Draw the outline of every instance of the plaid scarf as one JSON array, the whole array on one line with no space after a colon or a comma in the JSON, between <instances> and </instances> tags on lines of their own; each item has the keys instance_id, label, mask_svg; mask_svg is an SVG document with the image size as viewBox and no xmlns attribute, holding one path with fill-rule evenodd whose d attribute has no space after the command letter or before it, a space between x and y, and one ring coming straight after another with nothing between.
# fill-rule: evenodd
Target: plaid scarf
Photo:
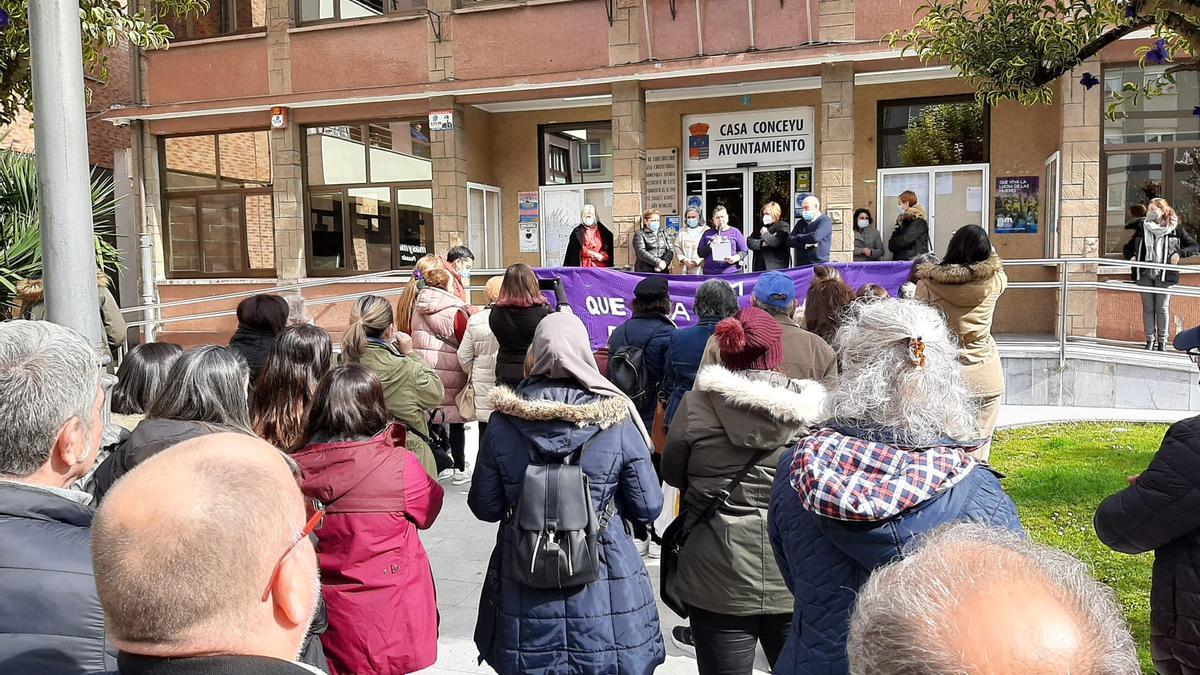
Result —
<instances>
[{"instance_id":1,"label":"plaid scarf","mask_svg":"<svg viewBox=\"0 0 1200 675\"><path fill-rule=\"evenodd\" d=\"M960 447L903 448L846 435L831 429L824 429L806 438L794 451L790 482L797 491L806 509L821 516L842 521L874 522L892 517L929 500L958 483L976 466L977 462Z\"/></svg>"}]
</instances>

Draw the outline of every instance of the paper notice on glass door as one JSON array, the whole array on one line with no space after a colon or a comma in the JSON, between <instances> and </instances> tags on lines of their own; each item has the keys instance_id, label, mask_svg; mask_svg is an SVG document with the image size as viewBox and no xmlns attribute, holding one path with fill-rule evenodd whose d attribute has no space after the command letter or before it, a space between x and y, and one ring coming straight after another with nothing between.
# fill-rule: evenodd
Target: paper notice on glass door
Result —
<instances>
[{"instance_id":1,"label":"paper notice on glass door","mask_svg":"<svg viewBox=\"0 0 1200 675\"><path fill-rule=\"evenodd\" d=\"M966 211L972 213L981 213L983 204L982 187L973 186L967 188L966 195Z\"/></svg>"},{"instance_id":2,"label":"paper notice on glass door","mask_svg":"<svg viewBox=\"0 0 1200 675\"><path fill-rule=\"evenodd\" d=\"M733 244L731 240L723 237L714 237L711 241L711 245L712 259L718 261L722 261L733 256Z\"/></svg>"}]
</instances>

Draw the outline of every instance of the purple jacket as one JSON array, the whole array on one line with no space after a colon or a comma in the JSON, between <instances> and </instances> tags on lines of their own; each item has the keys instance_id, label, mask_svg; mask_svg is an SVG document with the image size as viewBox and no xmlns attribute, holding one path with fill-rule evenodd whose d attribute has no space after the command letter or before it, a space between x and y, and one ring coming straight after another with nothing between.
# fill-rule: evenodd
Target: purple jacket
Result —
<instances>
[{"instance_id":1,"label":"purple jacket","mask_svg":"<svg viewBox=\"0 0 1200 675\"><path fill-rule=\"evenodd\" d=\"M748 249L744 235L740 230L732 227L719 234L715 229L710 229L702 235L698 248L698 255L704 259L703 266L704 275L719 275L739 273L740 269L740 264L729 265L722 260L712 260L712 239L721 235L733 241L733 253L744 259Z\"/></svg>"}]
</instances>

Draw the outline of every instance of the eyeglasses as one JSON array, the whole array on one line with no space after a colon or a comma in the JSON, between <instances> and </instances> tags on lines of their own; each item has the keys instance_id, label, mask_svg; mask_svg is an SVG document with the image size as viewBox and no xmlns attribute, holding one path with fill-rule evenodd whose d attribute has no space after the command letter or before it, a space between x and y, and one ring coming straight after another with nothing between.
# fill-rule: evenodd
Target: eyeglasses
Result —
<instances>
[{"instance_id":1,"label":"eyeglasses","mask_svg":"<svg viewBox=\"0 0 1200 675\"><path fill-rule=\"evenodd\" d=\"M300 542L304 540L321 527L325 513L323 504L317 499L305 499L305 505L309 518L300 534L284 552L280 557L274 567L261 599L262 602L266 602L270 596L271 589L275 582L282 564Z\"/></svg>"}]
</instances>

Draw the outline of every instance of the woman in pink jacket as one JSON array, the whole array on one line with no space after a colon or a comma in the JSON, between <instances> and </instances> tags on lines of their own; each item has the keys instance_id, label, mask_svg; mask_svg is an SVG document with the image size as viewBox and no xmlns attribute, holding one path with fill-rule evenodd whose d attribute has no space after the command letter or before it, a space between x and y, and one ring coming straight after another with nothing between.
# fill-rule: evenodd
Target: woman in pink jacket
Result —
<instances>
[{"instance_id":1,"label":"woman in pink jacket","mask_svg":"<svg viewBox=\"0 0 1200 675\"><path fill-rule=\"evenodd\" d=\"M329 627L322 637L331 675L396 674L415 672L433 665L437 658L438 618L435 589L429 560L417 532L430 527L442 507L443 489L426 473L416 456L404 448L404 426L390 422L380 381L370 369L356 363L334 368L322 378L314 396L299 449L292 455L303 470L302 489L306 497L321 501L327 515L319 532L317 549Z\"/></svg>"},{"instance_id":2,"label":"woman in pink jacket","mask_svg":"<svg viewBox=\"0 0 1200 675\"><path fill-rule=\"evenodd\" d=\"M436 268L424 274L425 287L420 291L414 304L411 320L411 335L415 352L435 371L444 385L445 393L441 406L449 426L451 450L454 466L445 470L438 476L439 480L451 479L453 485L461 485L471 480L465 461L465 420L458 410L456 398L465 386L468 378L461 366L457 353L464 336L471 313L471 307L452 292L450 273Z\"/></svg>"}]
</instances>

